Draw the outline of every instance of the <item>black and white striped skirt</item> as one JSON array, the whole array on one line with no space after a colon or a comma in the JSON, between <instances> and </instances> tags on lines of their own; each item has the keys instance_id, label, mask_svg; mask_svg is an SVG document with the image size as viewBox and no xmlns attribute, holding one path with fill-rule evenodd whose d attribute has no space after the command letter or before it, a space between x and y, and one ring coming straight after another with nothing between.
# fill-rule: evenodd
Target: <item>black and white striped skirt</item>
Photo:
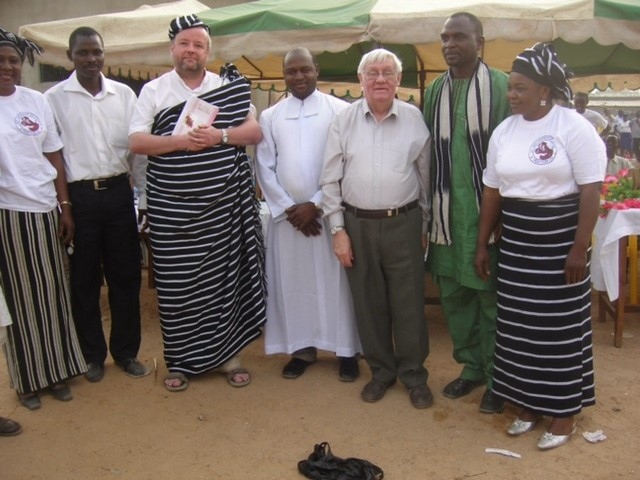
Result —
<instances>
[{"instance_id":1,"label":"black and white striped skirt","mask_svg":"<svg viewBox=\"0 0 640 480\"><path fill-rule=\"evenodd\" d=\"M502 205L503 234L500 245L498 275L498 310L493 389L497 395L516 405L540 414L561 418L576 415L583 407L595 404L591 325L590 274L579 284L566 285L564 267L567 255L573 243L578 219L578 194L548 202L533 202L504 198Z\"/></svg>"},{"instance_id":2,"label":"black and white striped skirt","mask_svg":"<svg viewBox=\"0 0 640 480\"><path fill-rule=\"evenodd\" d=\"M63 263L63 248L57 237L58 213L54 210L47 213L18 212L9 210L0 210L0 281L13 322L8 328L8 338L5 349L11 384L18 391L24 393L37 391L74 376L81 374L87 370L81 351L72 319L70 299Z\"/></svg>"}]
</instances>

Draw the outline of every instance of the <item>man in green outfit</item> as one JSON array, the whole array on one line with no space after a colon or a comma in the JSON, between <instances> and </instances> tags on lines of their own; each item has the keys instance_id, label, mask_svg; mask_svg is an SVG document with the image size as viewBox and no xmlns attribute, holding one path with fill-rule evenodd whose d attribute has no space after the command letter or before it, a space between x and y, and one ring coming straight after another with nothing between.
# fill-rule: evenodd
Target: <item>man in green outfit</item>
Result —
<instances>
[{"instance_id":1,"label":"man in green outfit","mask_svg":"<svg viewBox=\"0 0 640 480\"><path fill-rule=\"evenodd\" d=\"M479 408L482 413L500 413L505 405L493 396L491 388L497 312L496 279L496 250L492 247L491 254L493 265L490 278L485 282L475 275L473 267L482 187L482 176L486 163L486 153L490 136L494 129L509 113L507 98L507 74L490 68L478 57L484 44L482 24L474 15L460 11L448 18L441 33L442 52L449 69L426 88L424 114L425 120L433 136L432 149L432 220L427 268L432 274L440 290L440 300L452 339L454 360L463 365L462 374L444 388L443 393L448 398L458 398L468 394L476 387L487 385Z\"/></svg>"}]
</instances>

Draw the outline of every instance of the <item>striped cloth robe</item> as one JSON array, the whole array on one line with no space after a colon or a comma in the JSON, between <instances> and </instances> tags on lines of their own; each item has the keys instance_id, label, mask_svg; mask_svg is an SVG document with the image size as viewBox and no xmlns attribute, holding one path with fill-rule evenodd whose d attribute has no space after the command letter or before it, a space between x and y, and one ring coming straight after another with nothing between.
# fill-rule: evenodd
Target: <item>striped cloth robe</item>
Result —
<instances>
[{"instance_id":1,"label":"striped cloth robe","mask_svg":"<svg viewBox=\"0 0 640 480\"><path fill-rule=\"evenodd\" d=\"M264 259L264 245L251 167L244 148L226 145L218 145L198 152L179 151L149 157L147 178L148 216L166 364L169 371L195 375L217 368L235 356L248 344L261 335L261 326L266 322ZM217 128L231 128L241 124L250 111L250 87L248 81L239 76L228 83L199 97L220 108L213 125ZM156 135L170 135L183 107L184 102L158 113L151 132Z\"/></svg>"}]
</instances>

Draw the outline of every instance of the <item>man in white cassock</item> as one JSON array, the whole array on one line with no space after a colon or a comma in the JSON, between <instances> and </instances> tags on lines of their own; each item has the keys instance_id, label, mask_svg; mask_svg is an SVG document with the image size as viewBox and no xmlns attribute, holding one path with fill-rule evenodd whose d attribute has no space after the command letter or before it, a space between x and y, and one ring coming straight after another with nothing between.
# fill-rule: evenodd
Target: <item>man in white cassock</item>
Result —
<instances>
[{"instance_id":1,"label":"man in white cassock","mask_svg":"<svg viewBox=\"0 0 640 480\"><path fill-rule=\"evenodd\" d=\"M284 378L298 378L317 359L317 349L335 352L339 360L339 378L343 381L355 381L359 374L358 357L361 348L355 321L349 287L343 267L335 261L331 233L318 206L321 199L319 182L328 130L334 115L349 104L316 90L319 68L313 55L306 48L295 48L288 52L283 61L284 79L291 96L263 112L260 118L263 140L257 147L256 174L271 213L266 234L266 268L268 291L265 343L266 354L286 353L292 356L281 372Z\"/></svg>"}]
</instances>

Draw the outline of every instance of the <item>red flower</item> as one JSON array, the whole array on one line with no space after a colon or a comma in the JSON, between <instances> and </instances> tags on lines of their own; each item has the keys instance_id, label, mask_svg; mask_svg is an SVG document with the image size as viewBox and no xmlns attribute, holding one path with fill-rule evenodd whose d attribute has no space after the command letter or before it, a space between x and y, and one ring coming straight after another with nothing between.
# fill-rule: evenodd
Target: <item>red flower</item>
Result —
<instances>
[{"instance_id":1,"label":"red flower","mask_svg":"<svg viewBox=\"0 0 640 480\"><path fill-rule=\"evenodd\" d=\"M629 169L622 169L615 175L610 175L606 176L601 187L601 197L600 216L605 218L609 210L624 210L634 208L640 208L640 191L634 187L634 182L632 178L628 176Z\"/></svg>"}]
</instances>

